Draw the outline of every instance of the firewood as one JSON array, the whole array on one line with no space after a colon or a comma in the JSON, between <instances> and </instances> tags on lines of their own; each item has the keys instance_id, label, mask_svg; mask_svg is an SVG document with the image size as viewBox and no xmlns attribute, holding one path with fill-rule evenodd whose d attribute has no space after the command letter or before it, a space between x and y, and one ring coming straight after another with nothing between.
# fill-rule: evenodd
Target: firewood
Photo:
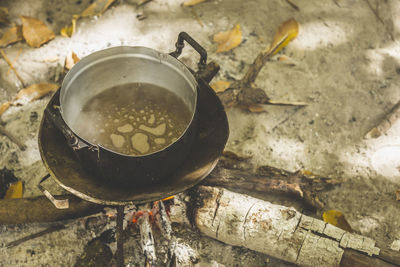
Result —
<instances>
[{"instance_id":1,"label":"firewood","mask_svg":"<svg viewBox=\"0 0 400 267\"><path fill-rule=\"evenodd\" d=\"M9 224L14 224L38 222L51 222L76 218L86 216L100 212L104 207L100 205L92 203L86 201L71 195L66 195L62 196L56 196L56 198L69 198L69 209L56 209L53 205L45 196L31 198L11 199L0 199L0 225Z\"/></svg>"},{"instance_id":2,"label":"firewood","mask_svg":"<svg viewBox=\"0 0 400 267\"><path fill-rule=\"evenodd\" d=\"M230 245L245 247L301 266L351 266L355 267L362 266L396 266L396 261L387 257L383 260L379 258L381 252L372 239L348 232L319 220L300 213L293 208L272 204L268 202L248 196L232 192L225 189L205 186L199 186L180 199L190 198L186 214L190 215L193 223L203 234ZM171 206L171 221L181 222L182 211L180 211L182 204ZM180 201L176 197L174 201Z\"/></svg>"}]
</instances>

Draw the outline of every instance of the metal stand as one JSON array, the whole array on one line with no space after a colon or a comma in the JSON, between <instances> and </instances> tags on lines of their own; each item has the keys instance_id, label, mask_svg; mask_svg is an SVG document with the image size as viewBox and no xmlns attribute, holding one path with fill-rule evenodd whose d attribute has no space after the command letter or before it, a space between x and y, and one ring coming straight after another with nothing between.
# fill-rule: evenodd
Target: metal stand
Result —
<instances>
[{"instance_id":1,"label":"metal stand","mask_svg":"<svg viewBox=\"0 0 400 267\"><path fill-rule=\"evenodd\" d=\"M125 215L124 212L124 206L117 206L116 231L116 235L117 249L116 253L117 265L119 267L124 267L124 263L123 240L123 223Z\"/></svg>"}]
</instances>

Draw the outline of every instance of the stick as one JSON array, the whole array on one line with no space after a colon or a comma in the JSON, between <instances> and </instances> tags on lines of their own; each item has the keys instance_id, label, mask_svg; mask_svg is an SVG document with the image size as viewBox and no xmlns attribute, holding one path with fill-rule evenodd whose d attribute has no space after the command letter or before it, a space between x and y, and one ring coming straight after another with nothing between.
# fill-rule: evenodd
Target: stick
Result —
<instances>
[{"instance_id":1,"label":"stick","mask_svg":"<svg viewBox=\"0 0 400 267\"><path fill-rule=\"evenodd\" d=\"M16 137L2 126L0 124L0 134L1 134L7 137L14 143L18 146L20 150L24 151L26 148L26 146Z\"/></svg>"},{"instance_id":2,"label":"stick","mask_svg":"<svg viewBox=\"0 0 400 267\"><path fill-rule=\"evenodd\" d=\"M103 206L91 203L83 200L71 195L57 196L57 198L69 198L69 209L58 209L44 196L31 198L11 199L0 199L0 225L39 222L51 222L82 217L100 212L103 208Z\"/></svg>"},{"instance_id":3,"label":"stick","mask_svg":"<svg viewBox=\"0 0 400 267\"><path fill-rule=\"evenodd\" d=\"M292 172L268 166L262 166L255 172L252 171L252 167L245 163L241 164L241 160L236 159L232 156L222 157L220 162L214 170L206 179L201 182L202 185L215 186L221 186L229 189L238 190L246 190L252 192L258 192L279 194L300 199L308 206L316 210L323 210L324 204L319 200L318 195L321 191L325 191L332 188L334 185L339 184L339 181L311 174L309 175L298 172ZM245 166L243 169L240 165Z\"/></svg>"},{"instance_id":4,"label":"stick","mask_svg":"<svg viewBox=\"0 0 400 267\"><path fill-rule=\"evenodd\" d=\"M120 267L124 267L124 256L123 243L124 245L123 238L123 224L125 215L124 212L124 206L117 206L117 252L116 250L117 266Z\"/></svg>"},{"instance_id":5,"label":"stick","mask_svg":"<svg viewBox=\"0 0 400 267\"><path fill-rule=\"evenodd\" d=\"M65 226L61 224L57 224L59 225L54 225L44 230L30 235L9 243L5 246L8 248L11 248L16 246L20 244L29 240L36 239L34 238L40 237L47 234L64 229L65 229Z\"/></svg>"},{"instance_id":6,"label":"stick","mask_svg":"<svg viewBox=\"0 0 400 267\"><path fill-rule=\"evenodd\" d=\"M375 127L368 132L365 136L366 139L377 138L386 133L396 121L400 119L400 100L391 110L385 117L382 122L381 122Z\"/></svg>"},{"instance_id":7,"label":"stick","mask_svg":"<svg viewBox=\"0 0 400 267\"><path fill-rule=\"evenodd\" d=\"M0 48L0 52L2 56L9 66L14 72L16 76L21 83L22 87L25 88L24 82L21 77L20 77L18 73L11 62L8 58L3 49Z\"/></svg>"}]
</instances>

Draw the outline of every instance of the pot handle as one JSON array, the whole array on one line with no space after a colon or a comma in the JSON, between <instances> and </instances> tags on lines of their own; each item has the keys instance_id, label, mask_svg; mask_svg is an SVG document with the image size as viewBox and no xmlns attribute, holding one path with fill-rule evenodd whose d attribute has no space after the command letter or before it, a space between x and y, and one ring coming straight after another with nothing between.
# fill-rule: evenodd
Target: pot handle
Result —
<instances>
[{"instance_id":1,"label":"pot handle","mask_svg":"<svg viewBox=\"0 0 400 267\"><path fill-rule=\"evenodd\" d=\"M200 60L198 64L198 72L202 72L205 68L207 63L207 53L205 49L196 41L185 32L180 32L178 36L178 39L175 45L176 46L176 50L175 51L168 54L176 58L180 56L184 47L184 41L185 41L195 49L200 55Z\"/></svg>"}]
</instances>

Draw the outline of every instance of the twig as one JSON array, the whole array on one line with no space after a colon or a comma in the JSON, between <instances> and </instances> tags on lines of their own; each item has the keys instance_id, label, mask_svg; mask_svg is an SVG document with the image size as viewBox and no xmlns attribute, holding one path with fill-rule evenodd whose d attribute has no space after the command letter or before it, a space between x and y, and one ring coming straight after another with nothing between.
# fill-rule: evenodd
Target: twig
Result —
<instances>
[{"instance_id":1,"label":"twig","mask_svg":"<svg viewBox=\"0 0 400 267\"><path fill-rule=\"evenodd\" d=\"M13 65L17 60L22 51L22 48L20 48L17 53L14 59L13 60ZM10 67L7 72L7 75L9 75L9 74L12 69Z\"/></svg>"},{"instance_id":2,"label":"twig","mask_svg":"<svg viewBox=\"0 0 400 267\"><path fill-rule=\"evenodd\" d=\"M388 131L395 122L400 119L400 100L391 110L385 117L382 122L381 122L375 127L368 132L365 136L366 139L377 138Z\"/></svg>"},{"instance_id":3,"label":"twig","mask_svg":"<svg viewBox=\"0 0 400 267\"><path fill-rule=\"evenodd\" d=\"M9 66L14 72L16 76L21 83L22 87L25 88L25 86L24 82L21 77L20 77L18 73L11 62L8 58L3 49L0 48L0 52L2 56Z\"/></svg>"},{"instance_id":4,"label":"twig","mask_svg":"<svg viewBox=\"0 0 400 267\"><path fill-rule=\"evenodd\" d=\"M200 18L193 8L189 10L191 10L191 12L195 18L197 22L198 22L201 27L204 27L204 25L201 20Z\"/></svg>"},{"instance_id":5,"label":"twig","mask_svg":"<svg viewBox=\"0 0 400 267\"><path fill-rule=\"evenodd\" d=\"M56 225L54 225L44 230L27 236L17 240L11 242L6 245L7 248L11 248L16 246L22 243L42 236L50 233L64 229L65 229L65 226L60 224Z\"/></svg>"},{"instance_id":6,"label":"twig","mask_svg":"<svg viewBox=\"0 0 400 267\"><path fill-rule=\"evenodd\" d=\"M371 2L370 4L369 0L365 0L365 1L378 20L381 22L385 29L385 30L389 36L392 40L393 41L395 41L395 39L393 35L387 28L385 23L381 17L380 17L378 12L377 9L376 7L376 9L372 7ZM379 4L379 0L378 1L377 3Z\"/></svg>"},{"instance_id":7,"label":"twig","mask_svg":"<svg viewBox=\"0 0 400 267\"><path fill-rule=\"evenodd\" d=\"M26 146L16 137L2 126L0 124L0 134L3 135L7 137L14 143L18 146L20 150L24 151L26 148Z\"/></svg>"},{"instance_id":8,"label":"twig","mask_svg":"<svg viewBox=\"0 0 400 267\"><path fill-rule=\"evenodd\" d=\"M286 0L286 1L291 7L297 11L300 11L300 8L290 0Z\"/></svg>"},{"instance_id":9,"label":"twig","mask_svg":"<svg viewBox=\"0 0 400 267\"><path fill-rule=\"evenodd\" d=\"M117 249L116 253L117 263L118 267L122 267L125 266L124 263L123 242L123 235L122 237L123 231L123 223L125 215L124 212L124 206L117 206Z\"/></svg>"}]
</instances>

